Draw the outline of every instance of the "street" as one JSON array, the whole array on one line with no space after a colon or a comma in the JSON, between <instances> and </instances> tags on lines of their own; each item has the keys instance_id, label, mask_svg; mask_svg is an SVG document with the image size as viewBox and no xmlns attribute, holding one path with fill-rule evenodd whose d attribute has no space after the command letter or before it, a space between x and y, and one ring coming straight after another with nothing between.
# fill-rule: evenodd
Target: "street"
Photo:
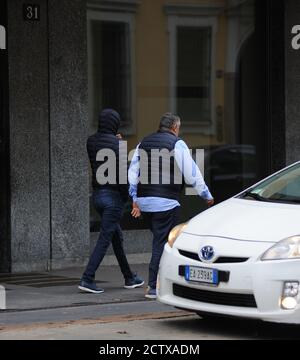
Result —
<instances>
[{"instance_id":1,"label":"street","mask_svg":"<svg viewBox=\"0 0 300 360\"><path fill-rule=\"evenodd\" d=\"M285 326L241 319L220 318L210 319L202 319L198 315L180 310L160 303L154 300L146 300L144 296L145 288L141 288L129 290L123 288L123 280L118 266L102 266L97 274L97 282L103 286L105 292L99 295L80 293L77 288L82 268L76 268L45 273L6 275L0 276L0 283L5 286L7 295L7 309L0 311L0 340L23 339L80 339L103 340L207 340L248 339L291 339L300 338L298 328L293 326ZM149 267L145 264L137 264L132 267L146 280Z\"/></svg>"},{"instance_id":2,"label":"street","mask_svg":"<svg viewBox=\"0 0 300 360\"><path fill-rule=\"evenodd\" d=\"M154 301L127 302L118 304L90 305L77 307L14 312L0 313L0 340L81 340L85 339L96 340L219 340L244 340L251 339L255 340L264 339L299 339L298 328L293 326L284 326L240 319L202 319L197 315L177 310Z\"/></svg>"}]
</instances>

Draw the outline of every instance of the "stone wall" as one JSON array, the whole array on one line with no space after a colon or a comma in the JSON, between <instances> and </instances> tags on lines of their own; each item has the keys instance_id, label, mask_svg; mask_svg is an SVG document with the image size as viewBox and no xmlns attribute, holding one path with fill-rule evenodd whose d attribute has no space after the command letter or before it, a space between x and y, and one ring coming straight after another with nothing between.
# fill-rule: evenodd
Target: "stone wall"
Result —
<instances>
[{"instance_id":1,"label":"stone wall","mask_svg":"<svg viewBox=\"0 0 300 360\"><path fill-rule=\"evenodd\" d=\"M61 261L66 266L84 262L89 252L89 221L87 163L85 147L87 118L87 61L86 38L86 5L84 0L38 0L34 3L40 5L40 20L35 22L23 21L23 0L9 0L8 5L8 31L9 79L11 171L11 237L12 271L20 271L43 270L62 265Z\"/></svg>"},{"instance_id":2,"label":"stone wall","mask_svg":"<svg viewBox=\"0 0 300 360\"><path fill-rule=\"evenodd\" d=\"M49 0L49 59L50 105L51 183L51 217L52 239L52 263L54 267L71 264L82 263L89 254L89 225L88 182L88 159L86 153L87 126L88 122L87 65L86 9L85 1L79 0L67 0L61 1Z\"/></svg>"}]
</instances>

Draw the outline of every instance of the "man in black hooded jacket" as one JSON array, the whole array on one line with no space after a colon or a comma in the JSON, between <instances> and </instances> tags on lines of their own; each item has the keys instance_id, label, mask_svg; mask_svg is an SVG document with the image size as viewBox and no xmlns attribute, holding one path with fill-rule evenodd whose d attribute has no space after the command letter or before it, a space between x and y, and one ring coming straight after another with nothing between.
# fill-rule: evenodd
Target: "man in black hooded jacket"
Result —
<instances>
[{"instance_id":1,"label":"man in black hooded jacket","mask_svg":"<svg viewBox=\"0 0 300 360\"><path fill-rule=\"evenodd\" d=\"M113 249L125 280L125 288L130 289L143 286L144 281L131 271L124 251L122 231L119 223L122 216L124 206L127 200L128 189L127 184L120 184L119 176L120 160L120 140L117 134L120 124L120 115L115 111L111 109L105 109L100 114L98 132L90 137L87 142L87 148L92 170L93 196L93 203L97 211L101 217L101 231L96 245L80 282L79 289L86 292L97 293L101 293L105 291L97 287L95 280L95 273L104 257L111 242ZM107 172L102 173L97 170L104 166L107 160L105 154L113 154L115 157L114 168L107 171L117 176L113 181L107 182Z\"/></svg>"}]
</instances>

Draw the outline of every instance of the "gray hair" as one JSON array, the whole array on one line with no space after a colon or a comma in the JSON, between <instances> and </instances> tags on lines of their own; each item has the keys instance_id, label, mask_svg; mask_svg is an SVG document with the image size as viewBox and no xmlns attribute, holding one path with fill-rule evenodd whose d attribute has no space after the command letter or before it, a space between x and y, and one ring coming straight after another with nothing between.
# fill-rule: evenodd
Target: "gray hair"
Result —
<instances>
[{"instance_id":1,"label":"gray hair","mask_svg":"<svg viewBox=\"0 0 300 360\"><path fill-rule=\"evenodd\" d=\"M176 124L180 123L180 117L174 114L170 113L165 113L162 117L160 121L159 128L160 129L169 129L173 128Z\"/></svg>"}]
</instances>

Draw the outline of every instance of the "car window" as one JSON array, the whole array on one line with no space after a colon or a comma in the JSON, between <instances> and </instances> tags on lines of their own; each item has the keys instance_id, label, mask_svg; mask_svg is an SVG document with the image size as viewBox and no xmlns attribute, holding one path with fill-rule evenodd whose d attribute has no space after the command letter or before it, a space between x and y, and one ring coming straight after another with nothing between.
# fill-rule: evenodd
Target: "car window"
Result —
<instances>
[{"instance_id":1,"label":"car window","mask_svg":"<svg viewBox=\"0 0 300 360\"><path fill-rule=\"evenodd\" d=\"M283 171L278 174L273 176L250 190L242 194L242 197L248 197L256 199L254 200L273 201L291 203L300 203L300 164L296 164L296 165Z\"/></svg>"}]
</instances>

